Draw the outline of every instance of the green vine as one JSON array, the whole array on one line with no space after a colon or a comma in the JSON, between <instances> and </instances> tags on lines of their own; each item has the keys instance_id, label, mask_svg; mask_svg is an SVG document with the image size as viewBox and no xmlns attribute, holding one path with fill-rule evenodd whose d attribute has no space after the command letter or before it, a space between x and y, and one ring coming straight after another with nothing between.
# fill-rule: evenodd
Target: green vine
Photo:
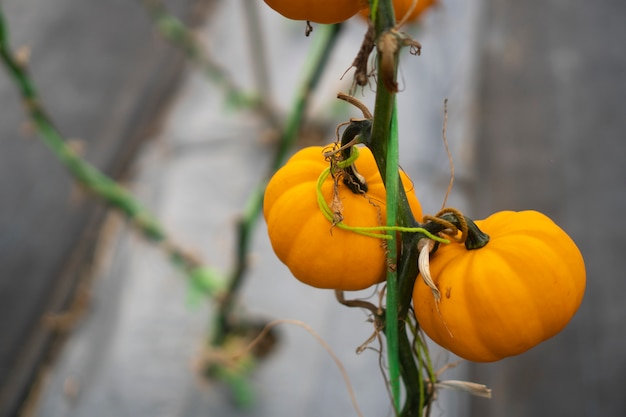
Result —
<instances>
[{"instance_id":1,"label":"green vine","mask_svg":"<svg viewBox=\"0 0 626 417\"><path fill-rule=\"evenodd\" d=\"M371 136L365 143L371 149L385 183L387 191L387 226L396 226L414 227L416 223L407 200L404 188L399 186L399 154L396 111L397 69L402 42L395 30L395 17L391 0L372 0L370 4L371 18L374 25L377 50L377 66L378 70L375 105ZM392 398L397 414L404 417L422 416L426 396L421 369L422 363L416 363L414 353L407 332L407 315L409 311L413 284L418 273L417 264L417 240L426 237L423 233L401 233L401 249L399 253L394 252L397 245L394 238L388 243L389 253L389 264L397 266L388 270L386 292L386 313L385 333L387 341L387 357ZM404 384L405 400L402 404L400 379Z\"/></svg>"},{"instance_id":2,"label":"green vine","mask_svg":"<svg viewBox=\"0 0 626 417\"><path fill-rule=\"evenodd\" d=\"M162 0L140 0L161 37L175 46L184 53L188 61L216 85L222 88L226 95L226 102L230 105L237 108L251 108L262 114L270 125L277 128L280 124L275 110L265 89L266 80L258 81L259 94L251 94L238 87L226 70L219 65L214 59L206 53L205 48L194 31L169 11ZM244 9L250 16L248 27L254 33L250 36L256 47L251 49L255 52L255 62L258 68L256 73L264 73L266 66L264 62L260 62L263 58L264 47L260 43L262 38L259 34L256 16L256 4L247 1Z\"/></svg>"},{"instance_id":3,"label":"green vine","mask_svg":"<svg viewBox=\"0 0 626 417\"><path fill-rule=\"evenodd\" d=\"M165 230L153 214L146 208L127 190L80 157L55 126L42 105L35 84L29 74L25 62L16 58L9 45L9 32L3 12L0 6L0 58L18 88L27 113L36 131L43 142L83 188L101 199L124 214L145 237L159 244L169 256L174 264L178 266L200 290L211 296L223 289L223 283L218 276L198 259L169 239Z\"/></svg>"}]
</instances>

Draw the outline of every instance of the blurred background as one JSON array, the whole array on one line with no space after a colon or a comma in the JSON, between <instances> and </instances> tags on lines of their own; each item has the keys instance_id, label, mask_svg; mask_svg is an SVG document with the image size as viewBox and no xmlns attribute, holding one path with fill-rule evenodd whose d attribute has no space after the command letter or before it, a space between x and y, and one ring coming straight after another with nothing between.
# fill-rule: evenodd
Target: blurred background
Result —
<instances>
[{"instance_id":1,"label":"blurred background","mask_svg":"<svg viewBox=\"0 0 626 417\"><path fill-rule=\"evenodd\" d=\"M405 29L424 45L421 57L402 55L399 105L401 164L414 180L417 194L429 214L437 212L445 195L450 170L441 137L444 99L449 99L447 135L456 169L454 190L447 203L478 219L496 211L534 209L548 214L575 239L586 260L588 288L579 313L562 333L524 354L492 364L463 363L443 379L468 379L493 388L493 399L472 398L463 393L443 393L433 411L434 416L626 416L623 375L626 371L626 335L625 277L626 225L620 214L626 207L626 58L621 40L626 39L626 4L622 0L505 2L498 0L443 0L416 25ZM303 328L281 326L277 349L252 375L256 398L253 408L234 408L230 392L224 386L198 377L197 364L212 324L211 302L190 303L188 283L161 251L130 229L125 219L79 189L28 124L17 91L3 67L0 78L0 416L272 416L355 415L343 379L329 355ZM268 172L275 129L260 113L232 106L219 84L190 63L181 50L164 40L145 7L148 2L120 0L1 0L13 49L30 52L29 66L43 102L56 125L92 164L125 184L161 220L172 237L216 269L227 270L234 262L235 224L259 179ZM285 20L258 0L254 0L264 41L250 37L250 0L170 0L163 4L193 29L210 56L239 88L269 95L282 122L286 119L319 27L305 38L303 23ZM304 320L326 340L343 363L365 416L392 415L375 352L354 353L373 331L365 313L338 305L332 293L300 285L274 257L261 219L254 229L250 269L240 297L245 312L266 319ZM349 89L349 75L340 79L352 62L365 30L364 23L355 17L345 24L327 69L313 96L298 146L333 141L335 126L360 113L335 101L336 92ZM433 346L436 369L456 358ZM74 312L52 326L46 316L63 311ZM359 97L373 109L373 91L365 89ZM270 76L262 86L258 81L262 66Z\"/></svg>"}]
</instances>

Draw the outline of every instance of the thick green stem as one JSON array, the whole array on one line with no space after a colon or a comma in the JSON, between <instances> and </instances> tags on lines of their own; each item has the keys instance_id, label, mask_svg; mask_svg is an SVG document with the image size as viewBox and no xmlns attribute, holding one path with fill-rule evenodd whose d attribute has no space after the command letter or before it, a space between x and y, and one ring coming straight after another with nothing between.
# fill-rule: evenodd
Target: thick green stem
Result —
<instances>
[{"instance_id":1,"label":"thick green stem","mask_svg":"<svg viewBox=\"0 0 626 417\"><path fill-rule=\"evenodd\" d=\"M396 233L391 233L392 239L387 242L388 264L386 285L386 333L388 350L389 378L396 410L400 409L400 368L398 335L399 331L398 320L398 292L397 257L397 242ZM391 129L388 142L388 154L386 170L386 221L387 226L395 226L397 222L397 207L399 182L398 171L399 167L398 158L398 143L397 116L394 110L391 122Z\"/></svg>"},{"instance_id":2,"label":"thick green stem","mask_svg":"<svg viewBox=\"0 0 626 417\"><path fill-rule=\"evenodd\" d=\"M380 172L384 173L386 170L388 150L388 141L394 104L395 92L390 91L384 86L383 78L379 76L377 79L377 86L371 144L368 145L375 157ZM395 18L391 0L375 0L370 2L372 19L375 27L375 42L378 42L383 34L390 30L395 24ZM381 62L381 54L379 53L377 59L378 63L377 67L380 68Z\"/></svg>"},{"instance_id":3,"label":"thick green stem","mask_svg":"<svg viewBox=\"0 0 626 417\"><path fill-rule=\"evenodd\" d=\"M371 2L372 17L375 27L375 37L378 48L378 79L371 139L366 145L371 149L381 173L385 173L384 178L387 191L387 225L394 224L411 227L417 224L413 215L398 173L399 152L397 138L397 122L395 114L395 89L388 87L396 82L400 43L391 30L395 24L391 0L375 0ZM408 340L406 321L410 306L413 285L417 274L417 251L415 243L415 234L401 234L401 251L395 254L396 244L395 239L388 243L390 262L397 267L397 271L389 271L387 282L387 301L385 334L387 339L389 375L394 404L398 414L402 416L421 416L420 397L424 395L421 370L421 364L416 364L411 345ZM398 371L404 384L406 396L403 406L401 405Z\"/></svg>"},{"instance_id":4,"label":"thick green stem","mask_svg":"<svg viewBox=\"0 0 626 417\"><path fill-rule=\"evenodd\" d=\"M406 417L422 417L421 400L424 397L424 393L422 376L418 367L422 365L416 362L411 343L409 340L404 321L399 322L400 329L399 334L399 351L402 377L404 382L407 395L399 416Z\"/></svg>"},{"instance_id":5,"label":"thick green stem","mask_svg":"<svg viewBox=\"0 0 626 417\"><path fill-rule=\"evenodd\" d=\"M398 187L399 178L398 171L398 154L397 121L393 123L395 107L395 92L391 91L385 87L382 77L379 72L371 137L367 146L371 149L385 183L387 191L387 225L395 226L398 222ZM398 306L397 243L395 237L387 243L388 259L386 313L385 333L387 341L387 358L389 370L389 378L392 400L397 414L401 410L400 384L400 370L399 333ZM371 16L374 23L376 42L395 25L395 19L391 0L371 1ZM378 69L382 64L381 53L379 49L378 54Z\"/></svg>"}]
</instances>

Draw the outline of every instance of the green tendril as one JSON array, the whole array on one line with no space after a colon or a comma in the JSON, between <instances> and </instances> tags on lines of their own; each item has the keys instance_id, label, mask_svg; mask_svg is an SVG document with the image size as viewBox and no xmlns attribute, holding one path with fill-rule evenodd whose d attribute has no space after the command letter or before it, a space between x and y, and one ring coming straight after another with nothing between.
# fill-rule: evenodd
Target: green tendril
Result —
<instances>
[{"instance_id":1,"label":"green tendril","mask_svg":"<svg viewBox=\"0 0 626 417\"><path fill-rule=\"evenodd\" d=\"M344 169L348 167L354 163L358 158L360 154L358 147L354 146L351 147L351 152L350 157L344 160L338 161L334 165L339 168ZM334 151L332 152L336 152L338 151Z\"/></svg>"},{"instance_id":2,"label":"green tendril","mask_svg":"<svg viewBox=\"0 0 626 417\"><path fill-rule=\"evenodd\" d=\"M394 232L421 233L430 239L447 245L450 241L435 235L421 227L385 226L371 226L367 227L359 226L350 226L341 221L337 222L331 209L328 205L322 193L322 186L332 171L329 165L320 175L317 182L316 189L318 205L325 218L335 226L341 229L353 232L364 236L388 240L392 239L391 235L384 232ZM337 162L334 166L342 169L346 168L356 161L359 155L358 148L353 146L350 157L342 161Z\"/></svg>"}]
</instances>

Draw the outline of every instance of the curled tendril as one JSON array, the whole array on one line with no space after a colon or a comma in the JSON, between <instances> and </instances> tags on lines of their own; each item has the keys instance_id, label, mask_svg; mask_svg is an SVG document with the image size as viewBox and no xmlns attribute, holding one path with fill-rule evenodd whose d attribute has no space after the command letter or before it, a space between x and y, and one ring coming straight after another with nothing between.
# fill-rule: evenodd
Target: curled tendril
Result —
<instances>
[{"instance_id":1,"label":"curled tendril","mask_svg":"<svg viewBox=\"0 0 626 417\"><path fill-rule=\"evenodd\" d=\"M451 243L448 239L442 238L433 234L424 228L418 227L388 226L372 226L368 227L360 226L348 226L343 220L336 221L333 210L330 208L323 195L322 190L322 186L330 174L332 169L345 169L355 162L359 156L359 152L357 147L352 147L350 157L344 160L331 159L330 166L323 171L318 178L316 189L318 205L325 218L333 225L342 229L370 237L388 240L392 239L391 235L385 232L389 232L423 233L428 238L444 244Z\"/></svg>"},{"instance_id":2,"label":"curled tendril","mask_svg":"<svg viewBox=\"0 0 626 417\"><path fill-rule=\"evenodd\" d=\"M467 239L469 228L466 218L460 211L454 208L444 208L434 216L424 215L424 221L439 224L443 229L440 233L459 243L463 244ZM450 214L453 217L456 224L451 221L443 217Z\"/></svg>"}]
</instances>

